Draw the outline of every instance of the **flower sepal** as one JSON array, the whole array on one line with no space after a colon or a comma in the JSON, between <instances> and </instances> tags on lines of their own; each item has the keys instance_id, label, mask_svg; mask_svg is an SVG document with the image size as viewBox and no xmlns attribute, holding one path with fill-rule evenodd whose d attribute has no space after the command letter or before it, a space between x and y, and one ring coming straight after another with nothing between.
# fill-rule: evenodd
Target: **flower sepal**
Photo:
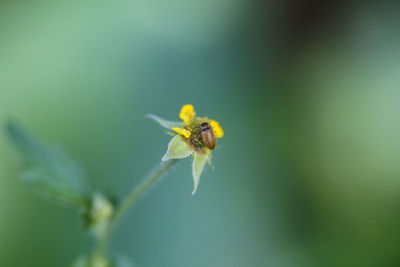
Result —
<instances>
[{"instance_id":1,"label":"flower sepal","mask_svg":"<svg viewBox=\"0 0 400 267\"><path fill-rule=\"evenodd\" d=\"M170 130L174 127L176 127L178 128L182 126L182 122L178 121L171 121L163 119L153 114L147 114L146 117L151 119L155 121L161 125L163 127L169 130Z\"/></svg>"},{"instance_id":2,"label":"flower sepal","mask_svg":"<svg viewBox=\"0 0 400 267\"><path fill-rule=\"evenodd\" d=\"M167 161L171 159L182 159L190 156L193 152L190 148L188 144L186 143L181 135L175 135L171 140L168 145L167 153L163 156L162 160L163 162Z\"/></svg>"},{"instance_id":3,"label":"flower sepal","mask_svg":"<svg viewBox=\"0 0 400 267\"><path fill-rule=\"evenodd\" d=\"M194 185L192 193L193 196L196 193L200 179L200 177L203 171L206 164L209 160L211 156L211 152L206 151L208 152L202 153L198 153L198 152L193 154L192 163L192 173Z\"/></svg>"}]
</instances>

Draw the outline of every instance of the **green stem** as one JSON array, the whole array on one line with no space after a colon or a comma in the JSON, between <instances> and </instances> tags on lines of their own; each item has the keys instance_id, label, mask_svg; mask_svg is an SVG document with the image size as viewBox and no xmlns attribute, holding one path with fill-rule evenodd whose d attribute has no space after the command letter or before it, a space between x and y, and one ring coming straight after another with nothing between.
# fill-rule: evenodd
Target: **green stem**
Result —
<instances>
[{"instance_id":1,"label":"green stem","mask_svg":"<svg viewBox=\"0 0 400 267\"><path fill-rule=\"evenodd\" d=\"M173 159L161 165L147 177L145 178L143 182L134 188L133 190L123 201L117 208L107 228L102 236L98 241L97 246L94 252L93 257L101 257L105 255L110 238L114 228L118 222L131 206L134 205L137 200L157 181L179 160Z\"/></svg>"}]
</instances>

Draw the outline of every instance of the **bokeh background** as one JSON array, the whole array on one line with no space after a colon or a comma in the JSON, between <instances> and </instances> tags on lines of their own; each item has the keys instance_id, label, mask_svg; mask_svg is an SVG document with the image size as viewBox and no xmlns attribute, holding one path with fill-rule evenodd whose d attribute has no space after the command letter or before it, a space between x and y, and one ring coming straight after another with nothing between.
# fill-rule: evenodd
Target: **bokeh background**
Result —
<instances>
[{"instance_id":1,"label":"bokeh background","mask_svg":"<svg viewBox=\"0 0 400 267\"><path fill-rule=\"evenodd\" d=\"M293 267L400 266L400 62L399 5L394 1L234 0L72 1L0 1L0 122L3 126L11 117L42 140L61 145L85 165L93 188L123 197L158 163L165 151L169 138L157 124L144 118L145 114L152 113L171 120L177 118L180 107L187 103L193 104L198 114L210 116L221 122L226 133L212 159L216 169L204 171L197 196L191 197L192 181L189 160L183 161L128 213L113 239L112 250L130 257L137 266L191 267ZM92 240L82 229L74 212L51 204L36 196L20 182L18 160L3 130L0 139L0 266L15 267L38 266L69 266L79 255L90 252Z\"/></svg>"}]
</instances>

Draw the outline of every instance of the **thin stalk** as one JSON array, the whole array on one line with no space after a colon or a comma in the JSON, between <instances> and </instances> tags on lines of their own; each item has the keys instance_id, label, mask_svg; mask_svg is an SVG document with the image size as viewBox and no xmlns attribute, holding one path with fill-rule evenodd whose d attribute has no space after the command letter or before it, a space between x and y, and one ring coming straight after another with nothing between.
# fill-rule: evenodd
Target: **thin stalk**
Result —
<instances>
[{"instance_id":1,"label":"thin stalk","mask_svg":"<svg viewBox=\"0 0 400 267\"><path fill-rule=\"evenodd\" d=\"M131 206L133 206L138 199L157 181L179 160L172 159L161 165L154 171L148 176L144 179L142 183L135 187L132 191L123 201L117 208L107 228L104 233L98 241L96 248L93 255L95 257L101 257L105 255L110 238L114 228L118 222Z\"/></svg>"}]
</instances>

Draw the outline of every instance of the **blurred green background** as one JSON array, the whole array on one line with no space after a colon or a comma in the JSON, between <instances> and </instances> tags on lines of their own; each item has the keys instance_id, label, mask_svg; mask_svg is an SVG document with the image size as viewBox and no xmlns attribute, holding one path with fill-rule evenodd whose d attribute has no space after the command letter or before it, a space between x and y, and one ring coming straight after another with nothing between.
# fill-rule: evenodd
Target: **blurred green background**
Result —
<instances>
[{"instance_id":1,"label":"blurred green background","mask_svg":"<svg viewBox=\"0 0 400 267\"><path fill-rule=\"evenodd\" d=\"M191 198L192 181L189 160L183 161L132 209L124 219L113 240L112 250L130 257L137 266L206 267L400 266L400 64L399 5L388 1L348 1L278 0L128 1L0 1L0 122L3 126L11 117L42 140L61 145L85 165L93 187L123 197L158 163L165 152L169 138L157 124L143 117L150 112L171 120L177 119L182 104L193 103L198 114L216 118L224 128L225 134L213 156L214 170L205 170L197 195ZM34 195L19 180L19 167L13 150L3 130L0 137L0 266L16 267L35 266L68 266L79 255L90 252L92 240L82 229L74 212L51 204Z\"/></svg>"}]
</instances>

